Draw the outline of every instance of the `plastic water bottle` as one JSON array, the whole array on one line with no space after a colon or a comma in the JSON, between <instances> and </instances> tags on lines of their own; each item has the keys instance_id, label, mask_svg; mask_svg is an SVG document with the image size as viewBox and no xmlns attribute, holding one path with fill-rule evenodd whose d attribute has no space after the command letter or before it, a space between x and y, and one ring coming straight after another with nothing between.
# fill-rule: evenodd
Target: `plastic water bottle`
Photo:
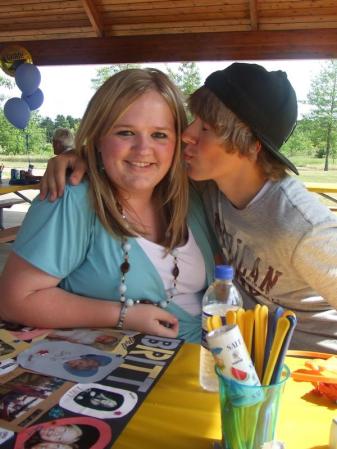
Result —
<instances>
[{"instance_id":1,"label":"plastic water bottle","mask_svg":"<svg viewBox=\"0 0 337 449\"><path fill-rule=\"evenodd\" d=\"M206 338L208 332L207 325L207 319L215 315L220 316L223 324L225 324L225 316L228 310L236 310L242 307L242 298L236 287L233 285L234 271L233 267L228 265L219 265L215 267L215 281L209 286L204 295L202 303L202 337L200 353L200 365L199 378L200 384L206 391L218 391L218 380L214 368L214 359L211 353L208 349Z\"/></svg>"}]
</instances>

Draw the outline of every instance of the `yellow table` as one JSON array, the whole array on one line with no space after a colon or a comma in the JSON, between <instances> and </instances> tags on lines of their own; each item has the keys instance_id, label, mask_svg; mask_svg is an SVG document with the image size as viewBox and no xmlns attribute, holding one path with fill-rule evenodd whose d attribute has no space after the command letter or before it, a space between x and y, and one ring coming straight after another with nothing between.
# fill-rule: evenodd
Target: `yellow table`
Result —
<instances>
[{"instance_id":1,"label":"yellow table","mask_svg":"<svg viewBox=\"0 0 337 449\"><path fill-rule=\"evenodd\" d=\"M114 449L213 449L213 441L221 438L219 405L217 393L204 392L199 385L198 380L199 358L199 345L185 344L161 379L151 392L113 446ZM285 442L286 449L328 449L330 425L333 417L337 416L336 405L326 399L317 397L311 393L312 387L310 383L299 383L290 379L286 385L281 405L277 434L278 439ZM296 369L303 366L303 359L289 357L286 362L291 369Z\"/></svg>"},{"instance_id":2,"label":"yellow table","mask_svg":"<svg viewBox=\"0 0 337 449\"><path fill-rule=\"evenodd\" d=\"M337 184L327 183L309 182L305 182L304 184L307 189L311 192L316 193L325 198L335 203L337 203L337 199L336 198L331 196L332 193L337 193Z\"/></svg>"},{"instance_id":3,"label":"yellow table","mask_svg":"<svg viewBox=\"0 0 337 449\"><path fill-rule=\"evenodd\" d=\"M13 193L27 203L31 203L31 200L26 196L20 192L26 190L39 189L40 187L40 183L29 184L23 185L13 185L9 184L9 180L3 180L0 184L0 195L8 194ZM11 197L8 201L5 201L6 204L0 206L0 231L4 230L3 217L3 208L10 207L15 203ZM3 241L9 241L6 236ZM16 231L14 231L14 236L16 235ZM20 200L15 201L20 202ZM12 237L8 237L9 239Z\"/></svg>"},{"instance_id":4,"label":"yellow table","mask_svg":"<svg viewBox=\"0 0 337 449\"><path fill-rule=\"evenodd\" d=\"M17 192L25 190L39 189L40 187L40 183L21 185L11 185L9 184L9 180L3 180L0 184L0 195L11 193L14 193L19 196L23 199L28 202L31 202L28 198Z\"/></svg>"},{"instance_id":5,"label":"yellow table","mask_svg":"<svg viewBox=\"0 0 337 449\"><path fill-rule=\"evenodd\" d=\"M304 184L307 189L312 192L319 193L337 193L337 184L327 183L309 182L305 182Z\"/></svg>"}]
</instances>

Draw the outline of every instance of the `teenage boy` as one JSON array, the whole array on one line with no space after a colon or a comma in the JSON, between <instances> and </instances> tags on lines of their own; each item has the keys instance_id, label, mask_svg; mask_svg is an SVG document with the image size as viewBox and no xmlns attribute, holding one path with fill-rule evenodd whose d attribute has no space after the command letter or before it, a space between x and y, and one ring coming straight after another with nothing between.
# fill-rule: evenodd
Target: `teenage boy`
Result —
<instances>
[{"instance_id":1,"label":"teenage boy","mask_svg":"<svg viewBox=\"0 0 337 449\"><path fill-rule=\"evenodd\" d=\"M296 124L297 114L297 102L295 92L283 71L268 71L256 64L235 63L223 70L212 73L205 82L189 99L189 109L196 118L183 133L183 140L186 144L185 157L190 178L197 181L210 181L204 187L204 201L227 263L234 264L236 271L236 282L242 294L245 308L254 307L257 303L266 305L272 310L278 305L296 312L298 323L291 347L304 349L337 351L337 249L337 217L314 197L295 177L288 174L289 169L298 175L296 168L279 150L291 134Z\"/></svg>"}]
</instances>

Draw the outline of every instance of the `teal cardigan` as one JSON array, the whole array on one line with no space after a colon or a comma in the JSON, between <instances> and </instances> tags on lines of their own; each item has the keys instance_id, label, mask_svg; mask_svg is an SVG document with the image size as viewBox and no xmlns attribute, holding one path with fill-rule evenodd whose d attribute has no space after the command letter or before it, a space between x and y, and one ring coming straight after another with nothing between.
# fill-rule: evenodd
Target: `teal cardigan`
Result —
<instances>
[{"instance_id":1,"label":"teal cardigan","mask_svg":"<svg viewBox=\"0 0 337 449\"><path fill-rule=\"evenodd\" d=\"M61 279L59 286L67 291L89 297L106 300L119 300L120 268L123 258L120 239L114 239L104 228L92 208L88 199L88 185L86 181L77 186L66 186L64 196L54 203L36 198L28 212L13 247L14 252L34 266L51 275ZM156 302L166 298L164 285L154 265L134 238L128 238L131 248L129 255L130 269L126 277L127 292L126 296L135 299L146 299ZM214 265L213 256L216 246L214 237L208 225L201 200L197 192L191 186L188 219L188 224L204 257L207 276L206 288L213 278ZM170 303L167 310L179 318L179 337L191 342L200 342L201 316L193 317L174 303Z\"/></svg>"}]
</instances>

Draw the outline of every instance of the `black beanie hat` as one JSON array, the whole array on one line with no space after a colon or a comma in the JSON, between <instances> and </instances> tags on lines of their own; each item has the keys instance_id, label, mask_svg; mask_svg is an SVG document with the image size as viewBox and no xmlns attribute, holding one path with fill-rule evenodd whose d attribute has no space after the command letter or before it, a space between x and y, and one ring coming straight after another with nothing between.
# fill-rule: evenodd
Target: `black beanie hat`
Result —
<instances>
[{"instance_id":1,"label":"black beanie hat","mask_svg":"<svg viewBox=\"0 0 337 449\"><path fill-rule=\"evenodd\" d=\"M280 152L280 148L286 141L291 134L296 125L297 115L297 103L296 94L284 71L268 71L261 65L245 63L234 63L223 70L214 72L208 76L204 85L209 89L241 120L248 125L267 150L271 152L275 157L287 165L289 169L298 174L296 167Z\"/></svg>"}]
</instances>

